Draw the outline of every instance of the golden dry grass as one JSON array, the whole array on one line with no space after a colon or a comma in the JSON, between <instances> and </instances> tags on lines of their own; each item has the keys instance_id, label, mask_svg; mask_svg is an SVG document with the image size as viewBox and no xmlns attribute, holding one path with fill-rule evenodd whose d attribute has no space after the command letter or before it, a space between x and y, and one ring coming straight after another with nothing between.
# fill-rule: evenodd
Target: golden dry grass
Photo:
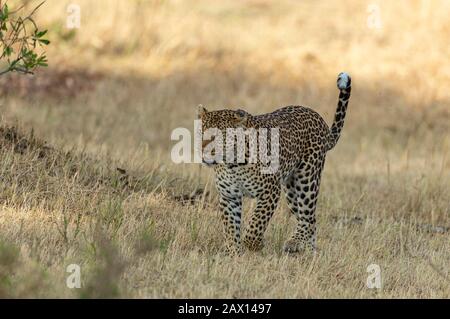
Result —
<instances>
[{"instance_id":1,"label":"golden dry grass","mask_svg":"<svg viewBox=\"0 0 450 319\"><path fill-rule=\"evenodd\" d=\"M38 20L50 29L49 70L39 71L33 79L19 80L14 76L1 79L3 95L1 99L0 162L0 296L22 297L272 297L276 298L327 297L450 298L450 164L449 155L450 85L448 1L415 1L385 2L347 1L345 5L323 1L76 1L81 7L81 28L74 31L65 28L67 1L51 1L41 10ZM263 113L288 104L310 105L331 122L337 99L335 76L344 69L353 77L353 90L343 135L335 149L327 157L318 209L318 255L285 256L280 249L294 226L283 202L268 229L264 251L230 258L221 254L221 227L211 172L194 164L174 165L170 160L170 132L177 127L193 128L194 111L199 103L213 108L240 107L255 113ZM66 266L73 263L81 265L83 289L66 288ZM379 290L366 288L367 267L374 263L381 266L383 287ZM369 4L379 4L382 29L372 29L367 26ZM189 205L179 199L199 189L206 191ZM115 168L125 168L125 175ZM247 202L246 211L254 204Z\"/></svg>"}]
</instances>

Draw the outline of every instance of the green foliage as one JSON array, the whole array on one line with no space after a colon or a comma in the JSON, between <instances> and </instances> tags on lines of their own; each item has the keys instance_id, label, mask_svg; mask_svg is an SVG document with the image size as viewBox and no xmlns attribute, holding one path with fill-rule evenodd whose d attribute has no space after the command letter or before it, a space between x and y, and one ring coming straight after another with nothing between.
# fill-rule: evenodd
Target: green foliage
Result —
<instances>
[{"instance_id":1,"label":"green foliage","mask_svg":"<svg viewBox=\"0 0 450 319\"><path fill-rule=\"evenodd\" d=\"M20 16L23 6L11 12L7 3L0 2L0 60L6 62L7 67L0 71L0 75L10 72L16 72L32 74L35 69L39 67L47 67L47 58L42 48L51 43L45 36L48 30L40 30L33 18L34 13L42 6L43 2L34 8L28 15Z\"/></svg>"}]
</instances>

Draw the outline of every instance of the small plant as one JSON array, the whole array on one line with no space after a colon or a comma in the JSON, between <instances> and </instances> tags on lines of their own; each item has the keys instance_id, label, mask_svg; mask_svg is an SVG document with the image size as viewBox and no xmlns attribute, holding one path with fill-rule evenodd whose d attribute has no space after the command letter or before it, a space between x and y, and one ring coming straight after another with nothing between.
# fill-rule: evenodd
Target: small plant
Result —
<instances>
[{"instance_id":1,"label":"small plant","mask_svg":"<svg viewBox=\"0 0 450 319\"><path fill-rule=\"evenodd\" d=\"M4 298L10 296L12 292L12 286L11 279L14 273L14 271L18 262L18 251L15 247L1 241L0 242L0 298Z\"/></svg>"},{"instance_id":2,"label":"small plant","mask_svg":"<svg viewBox=\"0 0 450 319\"><path fill-rule=\"evenodd\" d=\"M94 234L93 243L95 246L95 260L91 275L84 286L81 290L79 296L81 298L119 298L125 293L120 287L120 279L126 267L126 262L120 253L120 250L110 236L99 222L96 226Z\"/></svg>"},{"instance_id":3,"label":"small plant","mask_svg":"<svg viewBox=\"0 0 450 319\"><path fill-rule=\"evenodd\" d=\"M100 217L102 218L102 222L108 229L112 230L114 236L116 235L122 225L124 221L124 213L122 199L110 198L104 203L102 205L100 209Z\"/></svg>"},{"instance_id":4,"label":"small plant","mask_svg":"<svg viewBox=\"0 0 450 319\"><path fill-rule=\"evenodd\" d=\"M70 218L67 214L63 213L61 217L61 222L59 225L55 220L54 224L56 225L57 229L57 230L63 239L68 248L70 244L74 242L80 233L81 229L81 221L82 215L79 213L76 217L76 219ZM70 231L69 229L71 225L72 224L74 225L74 229L71 236L70 235Z\"/></svg>"},{"instance_id":5,"label":"small plant","mask_svg":"<svg viewBox=\"0 0 450 319\"><path fill-rule=\"evenodd\" d=\"M45 3L43 1L28 14L22 17L20 13L24 7L24 5L11 12L7 3L0 0L0 60L6 62L6 67L0 70L0 76L9 72L17 72L27 74L32 74L35 69L39 67L47 67L47 58L44 52L38 53L39 49L51 42L45 36L48 30L40 30L33 18L34 13Z\"/></svg>"},{"instance_id":6,"label":"small plant","mask_svg":"<svg viewBox=\"0 0 450 319\"><path fill-rule=\"evenodd\" d=\"M155 231L154 223L151 221L140 233L140 234L135 243L135 248L136 252L140 255L143 255L154 250L158 249L161 245L156 236Z\"/></svg>"}]
</instances>

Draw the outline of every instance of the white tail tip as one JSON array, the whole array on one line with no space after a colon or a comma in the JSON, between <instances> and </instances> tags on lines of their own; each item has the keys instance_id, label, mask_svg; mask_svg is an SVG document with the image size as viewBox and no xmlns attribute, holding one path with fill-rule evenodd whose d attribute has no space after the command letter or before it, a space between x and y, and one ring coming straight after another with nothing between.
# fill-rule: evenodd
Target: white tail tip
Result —
<instances>
[{"instance_id":1,"label":"white tail tip","mask_svg":"<svg viewBox=\"0 0 450 319\"><path fill-rule=\"evenodd\" d=\"M337 83L337 88L341 90L346 89L351 86L351 80L350 76L346 73L345 72L341 72L338 76Z\"/></svg>"}]
</instances>

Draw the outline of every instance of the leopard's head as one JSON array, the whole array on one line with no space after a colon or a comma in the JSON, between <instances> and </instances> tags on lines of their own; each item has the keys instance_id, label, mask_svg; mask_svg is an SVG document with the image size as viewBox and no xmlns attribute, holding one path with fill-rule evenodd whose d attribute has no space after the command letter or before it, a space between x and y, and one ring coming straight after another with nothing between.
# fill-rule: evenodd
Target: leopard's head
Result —
<instances>
[{"instance_id":1,"label":"leopard's head","mask_svg":"<svg viewBox=\"0 0 450 319\"><path fill-rule=\"evenodd\" d=\"M235 110L223 109L225 110L208 111L204 106L199 106L197 117L201 120L202 138L202 160L204 164L211 165L221 163L220 158L225 162L225 153L228 133L231 131L227 129L239 129L242 128L244 130L248 127L251 114L241 109ZM223 152L221 157L217 152L217 148L223 146ZM216 139L222 137L221 141Z\"/></svg>"}]
</instances>

